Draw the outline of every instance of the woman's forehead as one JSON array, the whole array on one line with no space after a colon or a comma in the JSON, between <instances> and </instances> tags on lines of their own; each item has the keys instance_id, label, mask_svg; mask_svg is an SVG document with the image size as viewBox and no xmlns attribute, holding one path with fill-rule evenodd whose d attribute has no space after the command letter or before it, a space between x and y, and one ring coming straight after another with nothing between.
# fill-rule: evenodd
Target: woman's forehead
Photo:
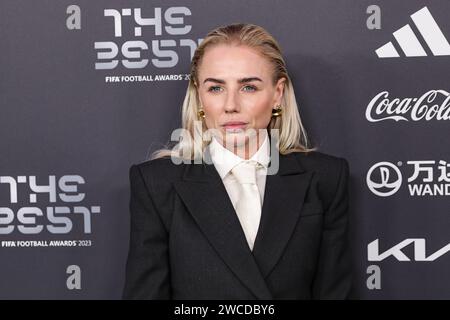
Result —
<instances>
[{"instance_id":1,"label":"woman's forehead","mask_svg":"<svg viewBox=\"0 0 450 320\"><path fill-rule=\"evenodd\" d=\"M212 77L225 79L225 78L237 80L246 77L261 77L259 78L270 76L270 64L265 57L261 56L255 49L243 46L233 46L222 45L218 46L215 46L206 50L199 69L199 74L203 77Z\"/></svg>"}]
</instances>

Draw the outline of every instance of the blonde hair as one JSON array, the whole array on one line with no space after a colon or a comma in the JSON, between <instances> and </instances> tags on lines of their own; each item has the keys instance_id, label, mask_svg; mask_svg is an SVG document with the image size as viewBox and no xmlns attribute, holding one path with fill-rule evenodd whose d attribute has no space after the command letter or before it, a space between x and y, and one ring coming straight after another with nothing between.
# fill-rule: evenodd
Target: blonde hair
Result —
<instances>
[{"instance_id":1,"label":"blonde hair","mask_svg":"<svg viewBox=\"0 0 450 320\"><path fill-rule=\"evenodd\" d=\"M197 48L191 61L190 78L182 109L182 131L187 134L172 148L163 148L152 153L151 160L167 156L173 156L190 160L203 159L204 151L211 138L197 140L193 137L208 137L206 124L203 120L201 126L193 124L199 120L198 114L200 103L197 90L198 78L198 69L206 49L211 46L219 44L233 44L247 46L256 50L263 56L267 58L274 67L273 84L276 85L278 80L283 77L286 79L281 103L282 115L277 117L272 117L267 128L269 135L272 129L278 129L279 139L278 149L281 155L296 152L309 152L317 149L308 147L308 139L300 117L292 83L287 71L286 64L283 58L279 44L264 28L253 24L238 23L225 26L221 26L209 32Z\"/></svg>"}]
</instances>

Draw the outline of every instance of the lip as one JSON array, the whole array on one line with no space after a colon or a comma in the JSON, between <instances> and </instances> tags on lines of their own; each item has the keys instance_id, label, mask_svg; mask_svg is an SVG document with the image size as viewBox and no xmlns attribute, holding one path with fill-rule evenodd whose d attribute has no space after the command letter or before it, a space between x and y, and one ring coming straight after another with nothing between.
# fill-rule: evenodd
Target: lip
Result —
<instances>
[{"instance_id":1,"label":"lip","mask_svg":"<svg viewBox=\"0 0 450 320\"><path fill-rule=\"evenodd\" d=\"M247 122L239 121L230 121L225 123L221 126L224 127L226 129L241 129L245 128L248 123Z\"/></svg>"}]
</instances>

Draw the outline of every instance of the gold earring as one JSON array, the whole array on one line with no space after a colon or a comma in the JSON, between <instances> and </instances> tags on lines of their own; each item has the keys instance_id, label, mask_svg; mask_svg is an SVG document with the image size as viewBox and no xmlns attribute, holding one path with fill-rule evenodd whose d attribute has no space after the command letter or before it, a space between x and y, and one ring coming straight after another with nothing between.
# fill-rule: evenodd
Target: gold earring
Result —
<instances>
[{"instance_id":1,"label":"gold earring","mask_svg":"<svg viewBox=\"0 0 450 320\"><path fill-rule=\"evenodd\" d=\"M281 116L282 112L282 110L281 105L278 105L278 107L274 109L272 109L272 117L276 117Z\"/></svg>"},{"instance_id":2,"label":"gold earring","mask_svg":"<svg viewBox=\"0 0 450 320\"><path fill-rule=\"evenodd\" d=\"M200 109L197 114L198 114L198 118L199 117L205 118L205 113L203 109Z\"/></svg>"}]
</instances>

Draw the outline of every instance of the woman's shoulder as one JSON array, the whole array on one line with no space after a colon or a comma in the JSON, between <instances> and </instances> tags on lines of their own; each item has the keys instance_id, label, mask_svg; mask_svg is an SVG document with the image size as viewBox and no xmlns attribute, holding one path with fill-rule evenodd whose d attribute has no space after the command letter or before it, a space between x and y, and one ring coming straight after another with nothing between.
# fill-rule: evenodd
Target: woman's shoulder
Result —
<instances>
[{"instance_id":1,"label":"woman's shoulder","mask_svg":"<svg viewBox=\"0 0 450 320\"><path fill-rule=\"evenodd\" d=\"M171 181L179 179L182 175L184 166L183 163L177 163L170 157L163 157L154 159L146 160L142 162L131 165L130 169L130 173L135 170L139 172L145 179L151 179L154 181Z\"/></svg>"},{"instance_id":2,"label":"woman's shoulder","mask_svg":"<svg viewBox=\"0 0 450 320\"><path fill-rule=\"evenodd\" d=\"M342 194L348 186L349 178L349 165L346 158L316 151L313 151L308 153L300 153L296 156L304 169L313 173L314 178L317 182L318 189L321 199L323 199L327 208L332 199L338 194Z\"/></svg>"},{"instance_id":3,"label":"woman's shoulder","mask_svg":"<svg viewBox=\"0 0 450 320\"><path fill-rule=\"evenodd\" d=\"M297 158L302 166L306 171L310 171L314 173L318 179L322 189L329 193L337 189L339 184L347 184L349 177L349 164L346 158L330 154L317 151L313 151L306 153L297 153Z\"/></svg>"},{"instance_id":4,"label":"woman's shoulder","mask_svg":"<svg viewBox=\"0 0 450 320\"><path fill-rule=\"evenodd\" d=\"M167 168L172 168L175 164L171 157L167 156L166 156L158 158L145 160L144 161L134 164L131 166L136 166L140 168L142 170L146 170L159 169L163 170Z\"/></svg>"}]
</instances>

